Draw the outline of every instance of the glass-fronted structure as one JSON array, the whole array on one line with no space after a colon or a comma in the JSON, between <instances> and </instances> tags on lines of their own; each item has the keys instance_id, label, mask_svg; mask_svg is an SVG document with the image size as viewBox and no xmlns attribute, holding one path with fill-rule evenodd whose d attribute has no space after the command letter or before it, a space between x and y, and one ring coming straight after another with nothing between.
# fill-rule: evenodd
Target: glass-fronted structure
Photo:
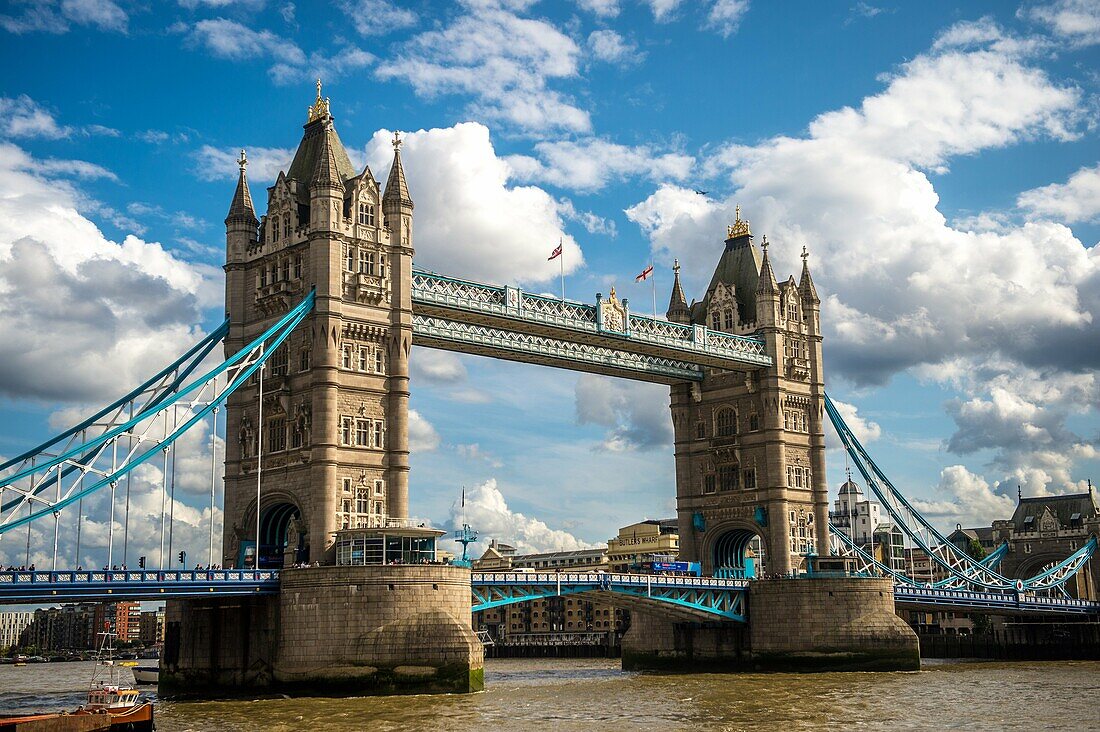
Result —
<instances>
[{"instance_id":1,"label":"glass-fronted structure","mask_svg":"<svg viewBox=\"0 0 1100 732\"><path fill-rule=\"evenodd\" d=\"M366 528L341 530L336 532L336 565L353 566L395 564L428 564L437 562L436 541L445 531L424 527L405 527L401 528Z\"/></svg>"}]
</instances>

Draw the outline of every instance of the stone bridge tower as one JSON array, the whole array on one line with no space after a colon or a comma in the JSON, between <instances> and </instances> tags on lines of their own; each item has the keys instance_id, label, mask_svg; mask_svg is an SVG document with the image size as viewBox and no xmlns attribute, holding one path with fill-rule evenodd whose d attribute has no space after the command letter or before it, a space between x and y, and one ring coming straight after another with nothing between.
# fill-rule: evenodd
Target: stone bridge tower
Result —
<instances>
[{"instance_id":1,"label":"stone bridge tower","mask_svg":"<svg viewBox=\"0 0 1100 732\"><path fill-rule=\"evenodd\" d=\"M687 305L677 267L667 318L678 323L702 325L728 333L763 336L772 367L746 371L708 370L703 383L671 386L671 408L674 427L678 515L681 558L701 562L704 573L739 575L754 545L765 555L756 557L757 572L785 573L799 566L808 550L828 556L828 499L825 469L823 378L819 312L820 304L803 249L803 267L799 283L792 277L780 284L775 278L764 237L761 253L753 243L748 221L741 220L739 208L711 281L701 301Z\"/></svg>"},{"instance_id":2,"label":"stone bridge tower","mask_svg":"<svg viewBox=\"0 0 1100 732\"><path fill-rule=\"evenodd\" d=\"M378 525L388 518L408 517L408 363L412 331L411 287L413 203L409 194L399 152L400 140L395 134L393 161L384 193L368 166L356 172L334 127L334 120L318 79L316 96L294 159L268 189L267 215L257 219L247 181L242 150L239 180L227 218L226 299L231 326L225 349L227 357L235 353L316 288L316 309L268 361L264 373L262 423L260 419L258 378L232 395L227 402L224 543L224 562L238 567L251 562L256 540L257 469L261 471L259 556L261 566L281 566L284 556L293 561L331 561L332 532L341 528Z\"/></svg>"}]
</instances>

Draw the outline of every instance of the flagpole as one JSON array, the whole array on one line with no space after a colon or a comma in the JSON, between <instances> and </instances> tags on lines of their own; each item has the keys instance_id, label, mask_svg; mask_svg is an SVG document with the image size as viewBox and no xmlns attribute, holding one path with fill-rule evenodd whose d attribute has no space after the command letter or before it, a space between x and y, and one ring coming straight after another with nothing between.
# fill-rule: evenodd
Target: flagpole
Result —
<instances>
[{"instance_id":1,"label":"flagpole","mask_svg":"<svg viewBox=\"0 0 1100 732\"><path fill-rule=\"evenodd\" d=\"M657 318L656 304L655 285L655 275L652 279L652 286L653 308L653 319L656 320ZM652 268L652 262L650 266Z\"/></svg>"},{"instance_id":2,"label":"flagpole","mask_svg":"<svg viewBox=\"0 0 1100 732\"><path fill-rule=\"evenodd\" d=\"M562 298L563 304L565 301L564 270L564 259L563 238L559 237L559 249L561 249L561 254L559 254L559 264L561 283Z\"/></svg>"}]
</instances>

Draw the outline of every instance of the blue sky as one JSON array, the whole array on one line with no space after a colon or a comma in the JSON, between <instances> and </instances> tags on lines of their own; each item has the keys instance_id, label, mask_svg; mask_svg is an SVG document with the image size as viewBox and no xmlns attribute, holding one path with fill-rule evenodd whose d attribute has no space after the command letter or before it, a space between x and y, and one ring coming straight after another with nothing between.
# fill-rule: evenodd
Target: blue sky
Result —
<instances>
[{"instance_id":1,"label":"blue sky","mask_svg":"<svg viewBox=\"0 0 1100 732\"><path fill-rule=\"evenodd\" d=\"M1096 125L1100 76L1100 2L1087 0L1047 3L767 3L751 0L622 0L437 2L224 0L141 3L122 0L7 2L0 11L0 56L9 72L0 87L0 434L0 455L13 455L153 372L220 319L225 213L232 193L237 149L248 148L253 194L262 213L265 189L290 159L319 75L351 158L385 177L393 129L406 133L405 164L416 209L417 263L449 274L557 292L557 266L544 258L565 237L568 296L588 301L614 284L640 311L652 308L650 287L632 281L650 260L656 265L658 310L667 304L672 259L683 263L688 297L701 297L738 202L757 236L767 233L781 276L794 272L806 244L821 294L828 384L884 466L940 523L987 523L1011 512L1018 483L1028 495L1081 490L1086 477L1100 478L1100 251L1100 153ZM452 522L461 486L467 486L470 519L484 534L542 551L604 541L634 519L671 515L675 488L665 388L416 349L414 357L412 512L441 524ZM182 542L205 548L201 433L194 438L196 476L181 496ZM83 563L100 561L106 524L93 518ZM830 483L843 480L844 455L829 451ZM0 544L0 563L20 554Z\"/></svg>"}]
</instances>

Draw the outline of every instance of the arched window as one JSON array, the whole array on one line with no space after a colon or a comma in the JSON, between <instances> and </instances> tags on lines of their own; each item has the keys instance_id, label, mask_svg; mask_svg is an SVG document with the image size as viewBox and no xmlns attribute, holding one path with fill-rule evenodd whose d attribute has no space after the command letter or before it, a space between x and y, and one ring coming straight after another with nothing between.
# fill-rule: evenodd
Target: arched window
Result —
<instances>
[{"instance_id":1,"label":"arched window","mask_svg":"<svg viewBox=\"0 0 1100 732\"><path fill-rule=\"evenodd\" d=\"M721 409L716 413L715 422L715 433L717 437L728 437L736 434L736 412L731 408L727 407Z\"/></svg>"},{"instance_id":2,"label":"arched window","mask_svg":"<svg viewBox=\"0 0 1100 732\"><path fill-rule=\"evenodd\" d=\"M720 316L717 312L712 315L712 322L711 326L713 330L721 330Z\"/></svg>"},{"instance_id":3,"label":"arched window","mask_svg":"<svg viewBox=\"0 0 1100 732\"><path fill-rule=\"evenodd\" d=\"M284 214L283 223L283 234L284 238L288 238L290 235L290 218L289 214Z\"/></svg>"},{"instance_id":4,"label":"arched window","mask_svg":"<svg viewBox=\"0 0 1100 732\"><path fill-rule=\"evenodd\" d=\"M733 330L734 325L733 322L733 312L732 308L728 308L724 310L724 326L725 330L729 331Z\"/></svg>"}]
</instances>

